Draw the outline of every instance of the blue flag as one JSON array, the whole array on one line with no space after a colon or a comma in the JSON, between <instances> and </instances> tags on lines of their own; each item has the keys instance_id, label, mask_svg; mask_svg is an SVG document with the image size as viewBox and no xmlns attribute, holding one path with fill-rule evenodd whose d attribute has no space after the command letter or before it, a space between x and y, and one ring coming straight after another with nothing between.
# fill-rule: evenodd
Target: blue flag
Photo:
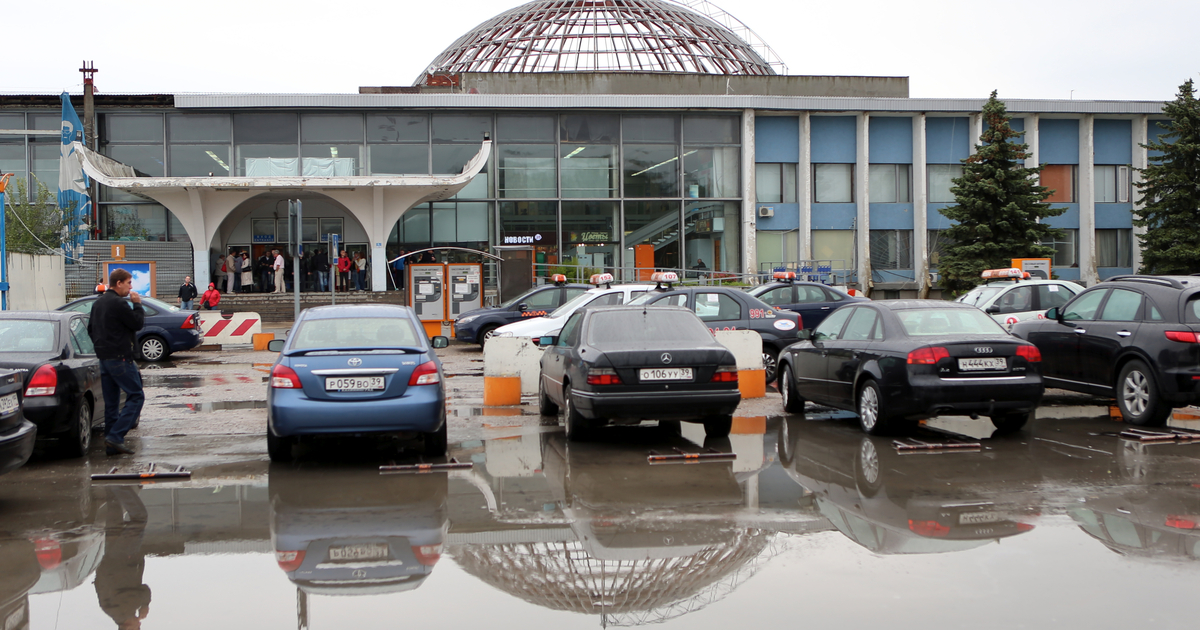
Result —
<instances>
[{"instance_id":1,"label":"blue flag","mask_svg":"<svg viewBox=\"0 0 1200 630\"><path fill-rule=\"evenodd\" d=\"M72 144L76 141L83 142L84 128L72 105L68 94L64 91L61 95L62 105L62 143L60 157L58 204L67 220L68 233L63 240L63 246L68 257L79 258L82 254L82 246L87 234L85 227L91 214L92 205L88 193L90 181L82 171L81 163Z\"/></svg>"}]
</instances>

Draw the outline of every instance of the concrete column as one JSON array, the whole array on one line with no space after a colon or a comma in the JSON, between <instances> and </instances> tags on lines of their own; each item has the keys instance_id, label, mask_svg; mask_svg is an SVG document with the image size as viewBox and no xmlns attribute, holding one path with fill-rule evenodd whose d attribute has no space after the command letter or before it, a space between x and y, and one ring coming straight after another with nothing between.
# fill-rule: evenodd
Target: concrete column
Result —
<instances>
[{"instance_id":1,"label":"concrete column","mask_svg":"<svg viewBox=\"0 0 1200 630\"><path fill-rule=\"evenodd\" d=\"M741 249L743 256L743 273L754 275L757 271L756 232L755 143L755 112L751 109L744 109L742 116L742 157L741 161L742 185Z\"/></svg>"},{"instance_id":2,"label":"concrete column","mask_svg":"<svg viewBox=\"0 0 1200 630\"><path fill-rule=\"evenodd\" d=\"M810 112L805 111L800 113L799 124L799 162L797 168L797 198L799 208L798 251L800 260L813 259L811 233L812 196L811 127L811 121Z\"/></svg>"},{"instance_id":3,"label":"concrete column","mask_svg":"<svg viewBox=\"0 0 1200 630\"><path fill-rule=\"evenodd\" d=\"M1077 201L1079 208L1079 246L1078 259L1081 282L1087 287L1099 282L1095 251L1095 237L1094 144L1093 114L1084 114L1079 121L1079 152Z\"/></svg>"},{"instance_id":4,"label":"concrete column","mask_svg":"<svg viewBox=\"0 0 1200 630\"><path fill-rule=\"evenodd\" d=\"M976 153L976 145L980 144L983 130L983 117L982 112L978 112L970 114L971 140L969 145L970 149L970 154Z\"/></svg>"},{"instance_id":5,"label":"concrete column","mask_svg":"<svg viewBox=\"0 0 1200 630\"><path fill-rule=\"evenodd\" d=\"M384 190L376 186L373 190L372 205L372 219L367 228L369 245L371 246L371 291L387 291L387 259L385 246L389 235L384 226Z\"/></svg>"},{"instance_id":6,"label":"concrete column","mask_svg":"<svg viewBox=\"0 0 1200 630\"><path fill-rule=\"evenodd\" d=\"M1030 148L1029 154L1025 161L1026 168L1036 168L1039 164L1039 151L1038 128L1040 116L1035 113L1025 117L1025 133L1023 140Z\"/></svg>"},{"instance_id":7,"label":"concrete column","mask_svg":"<svg viewBox=\"0 0 1200 630\"><path fill-rule=\"evenodd\" d=\"M873 283L871 279L870 250L869 191L869 114L864 112L857 114L856 144L855 191L857 204L856 237L857 260L856 265L859 286L870 297Z\"/></svg>"},{"instance_id":8,"label":"concrete column","mask_svg":"<svg viewBox=\"0 0 1200 630\"><path fill-rule=\"evenodd\" d=\"M1140 145L1148 142L1149 116L1144 114L1134 118L1132 122L1132 158L1131 183L1143 183L1144 179L1141 169L1148 167L1148 150ZM1138 273L1142 265L1142 249L1139 236L1146 234L1146 227L1133 226L1132 231L1132 249L1131 262L1134 273ZM1141 209L1144 205L1141 201L1141 192L1136 186L1132 186L1131 197L1135 211Z\"/></svg>"},{"instance_id":9,"label":"concrete column","mask_svg":"<svg viewBox=\"0 0 1200 630\"><path fill-rule=\"evenodd\" d=\"M926 116L923 112L913 116L912 192L914 227L913 244L914 250L914 274L919 298L926 298L930 289L927 214L927 197Z\"/></svg>"},{"instance_id":10,"label":"concrete column","mask_svg":"<svg viewBox=\"0 0 1200 630\"><path fill-rule=\"evenodd\" d=\"M189 188L187 192L190 203L190 212L176 213L192 241L193 253L193 280L197 287L203 287L207 290L207 285L211 282L208 241L202 240L207 233L201 195L197 189Z\"/></svg>"}]
</instances>

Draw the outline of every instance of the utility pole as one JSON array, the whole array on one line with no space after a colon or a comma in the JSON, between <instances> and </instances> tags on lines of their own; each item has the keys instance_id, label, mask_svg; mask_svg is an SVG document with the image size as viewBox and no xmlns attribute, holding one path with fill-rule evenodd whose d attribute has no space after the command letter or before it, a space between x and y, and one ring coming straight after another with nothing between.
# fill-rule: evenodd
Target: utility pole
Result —
<instances>
[{"instance_id":1,"label":"utility pole","mask_svg":"<svg viewBox=\"0 0 1200 630\"><path fill-rule=\"evenodd\" d=\"M84 134L84 144L89 150L97 151L97 144L95 130L94 83L94 75L98 70L92 61L83 61L80 71L83 75L83 82L84 110L83 114ZM92 230L89 238L100 239L100 229L98 217L98 202L99 184L93 178L90 183L89 195L92 207Z\"/></svg>"}]
</instances>

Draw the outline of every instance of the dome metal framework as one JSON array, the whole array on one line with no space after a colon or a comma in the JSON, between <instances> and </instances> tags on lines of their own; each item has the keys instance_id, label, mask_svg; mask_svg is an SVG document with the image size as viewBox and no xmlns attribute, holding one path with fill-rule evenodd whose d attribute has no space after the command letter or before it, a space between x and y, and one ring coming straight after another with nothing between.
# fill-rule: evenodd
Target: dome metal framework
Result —
<instances>
[{"instance_id":1,"label":"dome metal framework","mask_svg":"<svg viewBox=\"0 0 1200 630\"><path fill-rule=\"evenodd\" d=\"M689 73L723 75L772 75L787 72L779 57L748 27L707 0L535 0L488 19L455 41L428 66L416 83L423 84L428 77L473 72L624 72Z\"/></svg>"}]
</instances>

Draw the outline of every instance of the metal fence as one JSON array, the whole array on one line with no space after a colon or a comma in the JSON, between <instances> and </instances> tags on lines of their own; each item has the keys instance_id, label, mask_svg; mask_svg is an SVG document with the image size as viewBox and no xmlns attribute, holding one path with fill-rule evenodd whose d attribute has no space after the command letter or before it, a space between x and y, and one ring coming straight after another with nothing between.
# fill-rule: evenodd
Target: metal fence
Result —
<instances>
[{"instance_id":1,"label":"metal fence","mask_svg":"<svg viewBox=\"0 0 1200 630\"><path fill-rule=\"evenodd\" d=\"M124 261L156 261L155 274L156 298L173 298L185 276L192 275L194 270L192 245L188 242L130 241L89 240L84 242L82 260L66 266L66 296L68 300L91 294L100 280L103 272L103 262L112 261L112 245L117 244L125 247Z\"/></svg>"},{"instance_id":2,"label":"metal fence","mask_svg":"<svg viewBox=\"0 0 1200 630\"><path fill-rule=\"evenodd\" d=\"M814 282L830 285L846 285L856 282L856 271L847 267L846 260L828 259L830 260L809 260L778 262L759 262L759 268L760 276L770 277L774 272L783 271L794 271L798 280Z\"/></svg>"}]
</instances>

